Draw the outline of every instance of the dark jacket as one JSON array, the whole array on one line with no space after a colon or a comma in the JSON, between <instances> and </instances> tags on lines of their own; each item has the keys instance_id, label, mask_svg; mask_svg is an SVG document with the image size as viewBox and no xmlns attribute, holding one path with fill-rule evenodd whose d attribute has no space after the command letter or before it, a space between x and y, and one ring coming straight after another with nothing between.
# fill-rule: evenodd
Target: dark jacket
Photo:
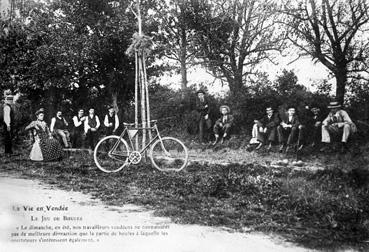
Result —
<instances>
[{"instance_id":1,"label":"dark jacket","mask_svg":"<svg viewBox=\"0 0 369 252\"><path fill-rule=\"evenodd\" d=\"M229 127L233 125L234 118L233 115L229 114L225 115L228 117L226 119L224 123L223 120L224 115L221 116L216 122L216 124L220 124L221 122L225 127L225 125L229 126Z\"/></svg>"},{"instance_id":2,"label":"dark jacket","mask_svg":"<svg viewBox=\"0 0 369 252\"><path fill-rule=\"evenodd\" d=\"M324 118L325 119L321 113L319 113L316 117L313 113L312 116L312 120L314 126L315 124L315 123L319 122L323 122Z\"/></svg>"},{"instance_id":3,"label":"dark jacket","mask_svg":"<svg viewBox=\"0 0 369 252\"><path fill-rule=\"evenodd\" d=\"M209 110L209 105L206 99L206 97L202 103L199 98L198 100L197 98L196 103L196 110L201 114L199 115L204 116L208 114L209 114L210 108Z\"/></svg>"},{"instance_id":4,"label":"dark jacket","mask_svg":"<svg viewBox=\"0 0 369 252\"><path fill-rule=\"evenodd\" d=\"M289 125L292 125L292 127L297 127L301 124L300 123L298 116L296 115L293 116L291 121L289 121L289 117L287 113L286 118L281 121Z\"/></svg>"},{"instance_id":5,"label":"dark jacket","mask_svg":"<svg viewBox=\"0 0 369 252\"><path fill-rule=\"evenodd\" d=\"M280 122L279 114L277 113L273 113L273 115L269 118L268 119L268 115L264 115L264 117L263 118L259 120L263 127L269 128L273 128L278 126Z\"/></svg>"},{"instance_id":6,"label":"dark jacket","mask_svg":"<svg viewBox=\"0 0 369 252\"><path fill-rule=\"evenodd\" d=\"M310 126L314 124L313 117L314 116L312 112L309 109L303 108L298 111L298 115L300 123L301 124L305 126Z\"/></svg>"}]
</instances>

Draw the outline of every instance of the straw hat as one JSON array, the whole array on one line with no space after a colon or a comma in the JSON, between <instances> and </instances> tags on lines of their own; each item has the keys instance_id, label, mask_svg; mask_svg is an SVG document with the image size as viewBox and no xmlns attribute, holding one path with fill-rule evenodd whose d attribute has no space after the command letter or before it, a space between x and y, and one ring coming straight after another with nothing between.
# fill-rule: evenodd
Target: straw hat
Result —
<instances>
[{"instance_id":1,"label":"straw hat","mask_svg":"<svg viewBox=\"0 0 369 252\"><path fill-rule=\"evenodd\" d=\"M336 101L333 101L332 103L331 101L327 107L328 109L341 108L342 107L340 103Z\"/></svg>"},{"instance_id":2,"label":"straw hat","mask_svg":"<svg viewBox=\"0 0 369 252\"><path fill-rule=\"evenodd\" d=\"M230 113L231 111L229 106L225 105L221 105L219 109L221 113L222 109L222 108L226 108L228 112L226 113Z\"/></svg>"}]
</instances>

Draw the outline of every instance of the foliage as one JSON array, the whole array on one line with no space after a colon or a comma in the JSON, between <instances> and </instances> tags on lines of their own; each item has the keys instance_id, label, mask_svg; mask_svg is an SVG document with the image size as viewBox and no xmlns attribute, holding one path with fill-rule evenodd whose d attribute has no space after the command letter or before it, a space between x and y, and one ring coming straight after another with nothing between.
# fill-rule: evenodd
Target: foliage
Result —
<instances>
[{"instance_id":1,"label":"foliage","mask_svg":"<svg viewBox=\"0 0 369 252\"><path fill-rule=\"evenodd\" d=\"M275 15L276 6L274 1L261 1L257 0L247 1L238 1L216 1L206 4L203 2L195 4L194 7L195 12L193 25L196 32L196 45L197 57L203 61L205 66L210 69L216 77L226 80L230 88L232 95L235 95L242 87L250 75L255 74L255 66L267 59L272 59L269 53L281 50L284 44L284 31L278 30L275 25L279 15Z\"/></svg>"},{"instance_id":2,"label":"foliage","mask_svg":"<svg viewBox=\"0 0 369 252\"><path fill-rule=\"evenodd\" d=\"M367 123L369 122L369 89L368 85L366 81L358 80L352 80L348 85L348 91L347 98L346 100L349 106L351 112L355 114L357 119L364 121Z\"/></svg>"},{"instance_id":3,"label":"foliage","mask_svg":"<svg viewBox=\"0 0 369 252\"><path fill-rule=\"evenodd\" d=\"M261 74L250 83L249 87L244 87L238 92L236 96L229 94L225 97L221 98L216 98L208 93L207 97L210 107L210 117L213 122L220 117L219 107L223 104L229 105L235 118L233 130L233 133L238 134L242 132L250 132L254 119L260 119L265 113L265 108L271 106L277 111L284 114L287 106L292 105L299 109L309 105L314 105L320 107L323 113L327 113L326 106L329 102L329 97L319 93L314 93L307 91L305 87L299 84L296 76L293 71L283 70L274 83L269 80L267 75ZM150 87L150 101L152 105L151 111L154 118L167 118L168 122L164 123L173 134L186 131L191 134L196 134L198 126L198 114L195 110L196 98L196 90L189 88L186 92L170 90L170 89L153 83Z\"/></svg>"},{"instance_id":4,"label":"foliage","mask_svg":"<svg viewBox=\"0 0 369 252\"><path fill-rule=\"evenodd\" d=\"M175 62L173 67L180 70L181 76L182 77L181 84L182 90L187 89L187 71L189 67L195 63L193 46L194 40L194 28L192 27L193 17L193 10L190 0L176 1L159 1L155 8L156 15L154 17L158 24L158 31L155 35L155 37L158 42L158 49L157 47L158 58L168 59ZM181 67L178 67L178 62Z\"/></svg>"},{"instance_id":5,"label":"foliage","mask_svg":"<svg viewBox=\"0 0 369 252\"><path fill-rule=\"evenodd\" d=\"M132 57L132 55L133 57L135 52L138 52L138 55L149 55L151 51L151 46L152 48L153 43L151 38L145 35L141 35L141 36L137 33L135 33L133 34L132 43L128 48L126 52L126 54Z\"/></svg>"},{"instance_id":6,"label":"foliage","mask_svg":"<svg viewBox=\"0 0 369 252\"><path fill-rule=\"evenodd\" d=\"M196 91L193 87L189 87L186 91L175 91L157 84L153 84L149 86L150 99L152 118L159 119L159 126L165 130L170 132L173 134L181 132L197 133L199 115L196 109L196 100L197 98ZM213 121L217 115L218 101L210 95L207 95L207 99L210 107L210 117Z\"/></svg>"},{"instance_id":7,"label":"foliage","mask_svg":"<svg viewBox=\"0 0 369 252\"><path fill-rule=\"evenodd\" d=\"M24 22L24 17L11 21L1 21L4 28L1 32L0 41L2 51L0 61L1 66L0 75L3 81L2 88L10 88L14 91L19 91L23 93L34 102L35 106L46 106L52 114L57 104L62 105L63 102L69 101L71 109L75 111L77 107L86 107L96 103L105 104L113 103L117 107L122 107L131 99L134 80L134 65L131 59L126 56L125 52L130 44L130 40L135 28L133 15L126 11L130 2L123 1L117 6L110 5L108 1L80 1L58 0L49 4L39 3L37 7L31 6L24 13L29 14Z\"/></svg>"},{"instance_id":8,"label":"foliage","mask_svg":"<svg viewBox=\"0 0 369 252\"><path fill-rule=\"evenodd\" d=\"M285 17L283 23L288 31L288 39L301 51L301 55L308 55L325 65L329 70L335 76L337 84L336 91L336 98L343 103L347 80L351 78L357 78L359 73L368 72L367 63L369 44L362 38L369 28L369 15L368 17L369 4L367 0L359 0L347 1L341 0L337 1L325 0L320 2L316 0L302 1L295 1L285 0L281 12Z\"/></svg>"}]
</instances>

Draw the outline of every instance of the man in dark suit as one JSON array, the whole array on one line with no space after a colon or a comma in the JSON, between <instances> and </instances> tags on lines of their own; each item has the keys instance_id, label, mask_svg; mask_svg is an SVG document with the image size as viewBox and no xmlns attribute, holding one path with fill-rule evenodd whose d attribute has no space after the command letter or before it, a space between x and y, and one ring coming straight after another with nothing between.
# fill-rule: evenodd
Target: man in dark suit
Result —
<instances>
[{"instance_id":1,"label":"man in dark suit","mask_svg":"<svg viewBox=\"0 0 369 252\"><path fill-rule=\"evenodd\" d=\"M266 115L265 115L259 120L254 120L254 125L252 131L252 139L250 140L250 144L258 143L257 144L256 150L260 149L265 143L269 143L268 148L266 149L270 150L272 146L272 143L276 142L277 134L277 126L279 125L280 119L278 113L274 113L272 107L267 107L266 110Z\"/></svg>"},{"instance_id":2,"label":"man in dark suit","mask_svg":"<svg viewBox=\"0 0 369 252\"><path fill-rule=\"evenodd\" d=\"M290 149L292 145L295 141L299 128L300 123L298 118L296 114L296 110L293 106L289 106L287 113L287 116L282 120L280 124L277 128L280 146L279 151L282 152L286 144L287 144L286 153Z\"/></svg>"},{"instance_id":3,"label":"man in dark suit","mask_svg":"<svg viewBox=\"0 0 369 252\"><path fill-rule=\"evenodd\" d=\"M211 121L209 117L209 114L210 110L209 105L205 97L205 93L203 90L199 90L197 93L196 109L199 114L199 137L200 143L205 143L205 138L207 138L208 134L207 134L209 129L211 128Z\"/></svg>"},{"instance_id":4,"label":"man in dark suit","mask_svg":"<svg viewBox=\"0 0 369 252\"><path fill-rule=\"evenodd\" d=\"M309 141L309 139L312 143L312 147L313 147L318 143L320 142L321 134L321 127L323 119L321 115L320 110L317 106L313 105L312 109L309 108L309 106L305 106L299 110L299 115L298 113L300 123L299 127L298 140L298 150L301 150Z\"/></svg>"},{"instance_id":5,"label":"man in dark suit","mask_svg":"<svg viewBox=\"0 0 369 252\"><path fill-rule=\"evenodd\" d=\"M216 121L214 126L213 128L215 136L215 141L212 145L216 145L221 135L221 144L228 135L230 130L233 124L234 119L233 115L230 114L230 110L229 106L225 105L221 105L223 106L220 106L221 117Z\"/></svg>"},{"instance_id":6,"label":"man in dark suit","mask_svg":"<svg viewBox=\"0 0 369 252\"><path fill-rule=\"evenodd\" d=\"M307 135L309 132L311 133L313 122L313 114L310 109L309 106L304 103L301 104L303 105L298 108L298 116L300 124L298 127L298 147L297 145L298 150L302 150L305 145L306 145L307 141Z\"/></svg>"},{"instance_id":7,"label":"man in dark suit","mask_svg":"<svg viewBox=\"0 0 369 252\"><path fill-rule=\"evenodd\" d=\"M90 149L93 150L94 150L96 142L98 139L98 130L100 126L100 121L98 116L94 114L96 113L95 112L94 108L90 108L89 110L89 114L86 119L84 123L84 127L86 136L86 140Z\"/></svg>"},{"instance_id":8,"label":"man in dark suit","mask_svg":"<svg viewBox=\"0 0 369 252\"><path fill-rule=\"evenodd\" d=\"M319 107L313 105L311 109L312 115L313 116L312 121L312 142L311 146L314 147L321 141L321 129L324 118Z\"/></svg>"}]
</instances>

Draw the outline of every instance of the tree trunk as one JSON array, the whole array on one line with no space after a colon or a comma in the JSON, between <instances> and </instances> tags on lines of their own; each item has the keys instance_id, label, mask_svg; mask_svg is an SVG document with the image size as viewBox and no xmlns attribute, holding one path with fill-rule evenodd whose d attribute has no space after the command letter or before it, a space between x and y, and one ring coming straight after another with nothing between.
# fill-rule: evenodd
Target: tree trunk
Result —
<instances>
[{"instance_id":1,"label":"tree trunk","mask_svg":"<svg viewBox=\"0 0 369 252\"><path fill-rule=\"evenodd\" d=\"M187 88L187 67L186 62L182 61L182 59L181 60L181 70L180 68L181 76L181 90L183 94L184 94ZM182 58L182 56L180 57Z\"/></svg>"},{"instance_id":2,"label":"tree trunk","mask_svg":"<svg viewBox=\"0 0 369 252\"><path fill-rule=\"evenodd\" d=\"M345 68L339 68L339 70L335 73L336 83L336 100L342 104L343 104L344 101L345 89L347 81L347 72Z\"/></svg>"},{"instance_id":3,"label":"tree trunk","mask_svg":"<svg viewBox=\"0 0 369 252\"><path fill-rule=\"evenodd\" d=\"M52 86L51 85L48 91L48 100L47 107L48 105L45 115L45 121L48 122L49 122L56 112L56 88Z\"/></svg>"},{"instance_id":4,"label":"tree trunk","mask_svg":"<svg viewBox=\"0 0 369 252\"><path fill-rule=\"evenodd\" d=\"M187 87L187 66L186 62L187 50L187 45L186 30L183 26L181 29L181 39L180 54L180 58L181 70L180 68L181 76L181 86L182 94L183 96L185 92Z\"/></svg>"},{"instance_id":5,"label":"tree trunk","mask_svg":"<svg viewBox=\"0 0 369 252\"><path fill-rule=\"evenodd\" d=\"M117 113L119 112L118 101L118 95L116 91L114 91L111 93L112 101L112 105L114 108L114 109L116 112Z\"/></svg>"},{"instance_id":6,"label":"tree trunk","mask_svg":"<svg viewBox=\"0 0 369 252\"><path fill-rule=\"evenodd\" d=\"M227 78L231 94L232 97L235 97L239 95L241 91L243 84L242 77L242 73L236 73L234 77L235 78Z\"/></svg>"}]
</instances>

